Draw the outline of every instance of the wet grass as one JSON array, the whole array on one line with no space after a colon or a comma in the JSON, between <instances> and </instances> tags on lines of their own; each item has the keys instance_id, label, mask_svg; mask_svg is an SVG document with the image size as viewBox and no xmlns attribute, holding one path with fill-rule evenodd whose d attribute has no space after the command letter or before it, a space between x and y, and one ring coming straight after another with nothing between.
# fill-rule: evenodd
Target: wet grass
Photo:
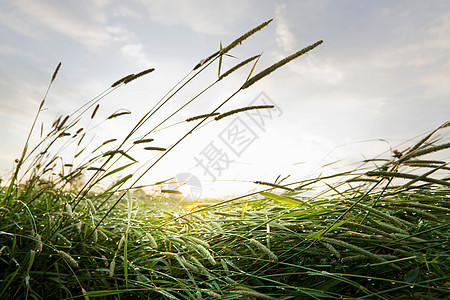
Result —
<instances>
[{"instance_id":1,"label":"wet grass","mask_svg":"<svg viewBox=\"0 0 450 300\"><path fill-rule=\"evenodd\" d=\"M450 189L448 159L449 144L445 134L450 124L444 124L389 158L368 160L355 168L335 174L289 182L285 179L274 183L255 181L260 191L232 199L191 203L180 203L177 190L163 190L163 194L147 194L137 187L139 180L172 149L199 127L228 115L251 109L243 107L218 115L217 110L239 92L290 61L318 46L321 41L305 48L252 76L254 65L244 85L209 113L186 119L197 124L169 145L160 146L151 134L204 92L184 103L173 114L150 130L142 132L142 127L164 105L175 98L179 90L215 61L219 67L218 77L205 90L232 73L221 70L222 56L271 22L267 21L202 61L137 122L123 139L113 136L97 145L89 142L99 123L114 120L131 112L120 110L95 123L101 102L109 93L151 72L153 68L126 76L68 116L59 116L46 132L41 127L39 143L31 145L30 140L45 104L45 97L40 105L22 153L9 179L2 183L0 198L0 298L67 299L83 298L120 299L444 299L449 294L449 201ZM139 162L130 149L157 153L151 161ZM236 65L232 72L258 61L256 55ZM61 65L57 66L49 87L53 84ZM67 157L63 149L74 149L72 157ZM153 185L164 187L164 182ZM108 187L100 188L105 181Z\"/></svg>"}]
</instances>

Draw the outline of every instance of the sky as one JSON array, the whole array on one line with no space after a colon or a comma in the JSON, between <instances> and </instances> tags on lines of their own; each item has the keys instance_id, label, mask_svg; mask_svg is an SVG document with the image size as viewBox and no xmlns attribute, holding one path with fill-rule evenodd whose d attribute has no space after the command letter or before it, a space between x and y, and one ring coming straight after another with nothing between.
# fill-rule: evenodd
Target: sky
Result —
<instances>
[{"instance_id":1,"label":"sky","mask_svg":"<svg viewBox=\"0 0 450 300\"><path fill-rule=\"evenodd\" d=\"M292 176L285 182L301 180L319 174L323 165L335 162L345 165L387 153L450 120L450 1L359 1L355 0L327 1L257 1L95 0L91 1L5 0L0 2L0 178L7 180L15 158L19 157L34 117L56 66L61 61L62 66L51 88L38 122L47 133L57 116L69 114L105 90L116 80L126 75L154 67L155 71L115 90L100 101L100 108L96 119L90 120L91 109L86 114L92 146L96 146L109 139L122 137L180 80L201 60L256 26L272 18L273 22L231 51L223 58L222 71L251 56L263 53L253 72L258 72L285 57L319 40L324 40L323 44L237 94L218 111L222 112L250 105L273 104L275 109L234 115L217 122L213 121L191 134L155 165L139 183L144 185L173 177L180 183L189 178L187 185L198 189L203 197L232 195L255 189L254 180L273 182L279 176ZM175 124L189 117L210 112L241 86L250 72L250 64L207 91L163 126ZM217 60L172 98L143 128L149 129L216 80L218 75ZM185 122L154 133L153 146L169 147L194 125ZM130 153L146 166L157 158L157 154L134 149ZM71 159L75 150L65 149L61 152L65 162L80 163ZM104 121L111 113L127 110L132 114ZM36 130L32 141L37 142L40 130ZM245 132L241 136L232 132Z\"/></svg>"}]
</instances>

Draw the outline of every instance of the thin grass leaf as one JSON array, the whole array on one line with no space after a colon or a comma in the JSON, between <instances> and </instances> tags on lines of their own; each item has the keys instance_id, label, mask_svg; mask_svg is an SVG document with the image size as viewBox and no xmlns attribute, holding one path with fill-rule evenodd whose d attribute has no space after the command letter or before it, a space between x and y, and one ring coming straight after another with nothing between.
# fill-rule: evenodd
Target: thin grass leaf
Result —
<instances>
[{"instance_id":1,"label":"thin grass leaf","mask_svg":"<svg viewBox=\"0 0 450 300\"><path fill-rule=\"evenodd\" d=\"M132 177L132 174L129 174L122 178L118 181L114 183L111 187L106 190L105 193L106 193L123 184L127 181Z\"/></svg>"},{"instance_id":2,"label":"thin grass leaf","mask_svg":"<svg viewBox=\"0 0 450 300\"><path fill-rule=\"evenodd\" d=\"M262 55L262 52L258 57L254 64L253 65L246 79L246 81L248 81L253 73L255 69L257 64L259 61Z\"/></svg>"},{"instance_id":3,"label":"thin grass leaf","mask_svg":"<svg viewBox=\"0 0 450 300\"><path fill-rule=\"evenodd\" d=\"M401 162L402 162L411 158L420 156L428 154L442 150L450 148L450 143L444 143L446 144L436 145L438 146L433 146L420 150L411 151L411 152L407 154L398 161Z\"/></svg>"},{"instance_id":4,"label":"thin grass leaf","mask_svg":"<svg viewBox=\"0 0 450 300\"><path fill-rule=\"evenodd\" d=\"M353 219L353 217L337 223L330 227L326 229L324 229L314 233L307 236L307 239L317 239L323 235L339 227L349 221Z\"/></svg>"},{"instance_id":5,"label":"thin grass leaf","mask_svg":"<svg viewBox=\"0 0 450 300\"><path fill-rule=\"evenodd\" d=\"M123 289L119 290L101 290L87 291L86 294L89 297L94 297L92 298L101 297L105 297L109 296L118 295L130 292L133 291L130 289Z\"/></svg>"},{"instance_id":6,"label":"thin grass leaf","mask_svg":"<svg viewBox=\"0 0 450 300\"><path fill-rule=\"evenodd\" d=\"M367 176L377 176L386 177L391 178L389 177L396 178L400 178L418 180L426 182L439 184L441 185L450 187L450 182L443 180L425 177L423 177L416 175L405 173L392 172L384 171L371 171L366 173ZM450 147L450 144L447 146Z\"/></svg>"},{"instance_id":7,"label":"thin grass leaf","mask_svg":"<svg viewBox=\"0 0 450 300\"><path fill-rule=\"evenodd\" d=\"M260 192L259 194L264 197L269 199L284 203L286 203L296 205L303 204L303 202L301 201L296 200L292 198L287 197L280 195L275 194L268 192Z\"/></svg>"}]
</instances>

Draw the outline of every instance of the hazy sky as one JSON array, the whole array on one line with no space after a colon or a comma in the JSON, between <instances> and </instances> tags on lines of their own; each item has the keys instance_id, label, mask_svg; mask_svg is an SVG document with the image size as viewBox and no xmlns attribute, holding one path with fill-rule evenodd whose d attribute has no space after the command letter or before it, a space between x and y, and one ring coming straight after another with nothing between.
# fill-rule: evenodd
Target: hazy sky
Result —
<instances>
[{"instance_id":1,"label":"hazy sky","mask_svg":"<svg viewBox=\"0 0 450 300\"><path fill-rule=\"evenodd\" d=\"M114 91L100 102L99 121L120 109L128 109L132 114L100 123L93 131L93 145L125 134L169 89L201 60L219 49L220 42L226 45L245 32L270 18L275 18L271 24L230 52L236 58L224 57L224 69L246 58L264 52L255 69L255 73L286 56L319 40L325 40L322 45L260 81L231 100L220 112L248 105L270 102L278 107L260 123L255 115L243 114L210 123L185 140L163 159L141 183L146 184L183 173L192 174L202 182L203 195L233 193L250 189L244 182L255 180L273 181L279 175L300 179L316 174L322 165L340 159L351 161L373 156L389 150L389 144L378 140L385 139L394 146L435 128L450 119L450 1L356 1L208 1L118 0L67 1L5 0L0 2L0 129L0 177L6 178L15 158L19 157L34 116L56 65L61 61L62 66L48 97L39 125L44 122L44 131L49 129L56 116L69 114L110 86L113 82L127 74L154 67L156 71ZM188 117L209 112L230 95L242 84L250 70L250 65L207 92L167 124L171 125ZM217 79L217 62L174 98L160 114L161 119ZM192 125L181 124L161 131L153 146L169 146ZM230 129L246 129L247 135L240 140L230 140ZM135 156L144 162L154 156L134 149ZM213 149L217 155L215 161L206 161ZM93 120L90 126L98 124Z\"/></svg>"}]
</instances>

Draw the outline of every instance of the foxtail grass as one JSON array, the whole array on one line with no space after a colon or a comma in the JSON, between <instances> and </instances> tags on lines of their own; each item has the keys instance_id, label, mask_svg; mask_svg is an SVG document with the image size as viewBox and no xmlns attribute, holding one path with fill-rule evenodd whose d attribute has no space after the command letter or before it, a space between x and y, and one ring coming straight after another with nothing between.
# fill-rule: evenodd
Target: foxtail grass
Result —
<instances>
[{"instance_id":1,"label":"foxtail grass","mask_svg":"<svg viewBox=\"0 0 450 300\"><path fill-rule=\"evenodd\" d=\"M42 139L33 148L30 142L51 85L56 83L61 64L57 66L31 127L21 155L17 159L9 181L0 188L0 298L65 299L87 297L153 299L213 299L217 298L282 299L352 298L409 299L444 298L448 293L447 287L449 268L446 254L449 235L448 168L444 153L450 148L444 134L438 139L433 135L448 131L448 122L391 156L364 161L358 168L334 174L300 179L285 178L274 182L254 181L259 189L252 193L224 200L203 200L204 204L180 201L179 190L167 188L167 180L144 185L139 181L168 153L201 127L214 122L210 117L222 118L239 112L269 107L251 106L219 114L219 110L239 93L298 57L321 45L321 40L252 75L261 55L251 56L221 74L222 61L228 53L269 24L270 20L256 27L204 59L136 121L123 138L112 136L94 140L95 128L104 122L115 122L130 111L112 109L102 104L102 111L108 118L98 118L100 102L109 94L135 80L151 80L152 68L122 77L72 113L57 116L51 126L40 126ZM210 111L188 119L178 118L177 114L223 80L246 69L250 69L247 79L238 89L219 101ZM167 117L153 126L147 126L158 111L168 103L179 98L181 90L215 62L219 64L218 75L192 98L184 101ZM167 148L145 146L154 140L152 134L168 121L192 127L175 138ZM147 150L162 151L147 161L139 161L136 152ZM139 188L137 183L155 189L150 195Z\"/></svg>"}]
</instances>

